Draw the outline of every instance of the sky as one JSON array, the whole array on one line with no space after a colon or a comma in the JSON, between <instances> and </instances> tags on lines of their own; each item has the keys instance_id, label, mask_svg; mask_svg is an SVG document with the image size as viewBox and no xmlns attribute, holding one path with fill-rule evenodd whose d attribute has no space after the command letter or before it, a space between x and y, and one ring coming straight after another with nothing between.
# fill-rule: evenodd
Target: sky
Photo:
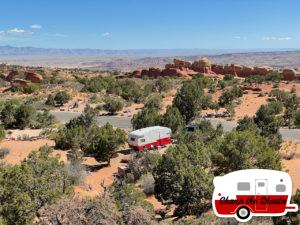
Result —
<instances>
[{"instance_id":1,"label":"sky","mask_svg":"<svg viewBox=\"0 0 300 225\"><path fill-rule=\"evenodd\" d=\"M287 48L300 49L300 1L296 0L21 0L1 0L0 17L0 45L23 46L50 48L86 48L109 49L177 49L181 48L202 49L254 49Z\"/></svg>"}]
</instances>

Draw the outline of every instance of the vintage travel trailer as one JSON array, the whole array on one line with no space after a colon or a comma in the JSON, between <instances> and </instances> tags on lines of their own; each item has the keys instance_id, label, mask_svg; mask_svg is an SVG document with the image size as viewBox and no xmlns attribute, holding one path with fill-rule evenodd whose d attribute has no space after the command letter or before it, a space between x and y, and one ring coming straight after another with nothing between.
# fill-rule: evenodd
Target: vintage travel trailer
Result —
<instances>
[{"instance_id":1,"label":"vintage travel trailer","mask_svg":"<svg viewBox=\"0 0 300 225\"><path fill-rule=\"evenodd\" d=\"M292 192L292 181L289 175L285 172L272 170L258 169L250 169L246 170L243 170L232 172L223 176L215 177L213 182L215 187L212 201L214 213L219 217L234 217L241 222L247 222L254 216L280 216L284 215L288 212L294 212L298 211L298 206L295 204L290 204Z\"/></svg>"},{"instance_id":2,"label":"vintage travel trailer","mask_svg":"<svg viewBox=\"0 0 300 225\"><path fill-rule=\"evenodd\" d=\"M136 150L150 149L151 148L165 145L170 143L171 141L171 133L172 133L170 128L159 126L154 126L150 127L144 128L130 132L128 136L128 143L130 147Z\"/></svg>"}]
</instances>

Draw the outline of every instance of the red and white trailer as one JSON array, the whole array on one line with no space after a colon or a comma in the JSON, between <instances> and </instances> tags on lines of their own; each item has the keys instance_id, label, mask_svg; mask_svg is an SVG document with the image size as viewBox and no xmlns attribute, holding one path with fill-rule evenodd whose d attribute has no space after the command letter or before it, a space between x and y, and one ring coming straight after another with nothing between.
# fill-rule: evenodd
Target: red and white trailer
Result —
<instances>
[{"instance_id":1,"label":"red and white trailer","mask_svg":"<svg viewBox=\"0 0 300 225\"><path fill-rule=\"evenodd\" d=\"M129 133L128 138L128 142L129 146L135 150L139 150L148 149L155 147L162 146L170 143L171 141L171 133L172 133L170 128L159 126L151 126L153 127L149 127L136 130Z\"/></svg>"},{"instance_id":2,"label":"red and white trailer","mask_svg":"<svg viewBox=\"0 0 300 225\"><path fill-rule=\"evenodd\" d=\"M292 192L292 181L288 173L280 171L260 169L249 169L247 170L243 170L232 172L223 176L215 177L213 182L215 187L212 200L213 210L218 217L234 217L241 222L247 222L254 216L282 216L289 212L298 212L298 204L290 204Z\"/></svg>"}]
</instances>

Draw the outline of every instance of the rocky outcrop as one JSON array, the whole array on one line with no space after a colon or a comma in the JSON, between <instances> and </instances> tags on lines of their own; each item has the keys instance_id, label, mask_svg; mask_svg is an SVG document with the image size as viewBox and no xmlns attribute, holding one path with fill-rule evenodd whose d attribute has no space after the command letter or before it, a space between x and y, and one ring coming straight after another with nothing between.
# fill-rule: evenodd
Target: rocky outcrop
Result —
<instances>
[{"instance_id":1,"label":"rocky outcrop","mask_svg":"<svg viewBox=\"0 0 300 225\"><path fill-rule=\"evenodd\" d=\"M174 67L172 68L180 68L178 69L186 68L190 68L192 64L191 63L191 62L186 61L177 59L173 59L173 64L170 64Z\"/></svg>"},{"instance_id":2,"label":"rocky outcrop","mask_svg":"<svg viewBox=\"0 0 300 225\"><path fill-rule=\"evenodd\" d=\"M33 83L38 83L42 82L43 78L42 76L33 72L29 71L28 71L24 73L25 75L25 79L32 82Z\"/></svg>"},{"instance_id":3,"label":"rocky outcrop","mask_svg":"<svg viewBox=\"0 0 300 225\"><path fill-rule=\"evenodd\" d=\"M211 69L211 63L207 58L203 58L201 59L193 62L193 63L190 68L195 71L198 72L212 74L210 73L214 73Z\"/></svg>"},{"instance_id":4,"label":"rocky outcrop","mask_svg":"<svg viewBox=\"0 0 300 225\"><path fill-rule=\"evenodd\" d=\"M300 73L294 69L284 69L282 72L283 79L289 81L296 80L298 76L299 78L300 74Z\"/></svg>"},{"instance_id":5,"label":"rocky outcrop","mask_svg":"<svg viewBox=\"0 0 300 225\"><path fill-rule=\"evenodd\" d=\"M134 71L130 76L137 77L141 77L145 76L154 77L164 76L185 77L193 76L194 74L199 73L223 75L228 74L232 74L239 77L248 77L254 75L258 75L265 76L275 71L277 72L274 68L267 66L261 66L253 67L234 64L228 64L224 65L218 64L213 64L206 58L202 58L191 63L191 62L178 59L174 59L172 63L165 65L165 69L162 70L158 68L152 68ZM283 74L283 79L288 81L293 80L300 80L300 72L296 70L292 69L285 69L282 71L278 71Z\"/></svg>"},{"instance_id":6,"label":"rocky outcrop","mask_svg":"<svg viewBox=\"0 0 300 225\"><path fill-rule=\"evenodd\" d=\"M13 70L9 72L9 73L5 78L6 81L12 81L14 78L15 77L19 75L19 72L17 70Z\"/></svg>"},{"instance_id":7,"label":"rocky outcrop","mask_svg":"<svg viewBox=\"0 0 300 225\"><path fill-rule=\"evenodd\" d=\"M12 81L12 86L16 86L27 87L29 82L29 81L22 79L17 78Z\"/></svg>"},{"instance_id":8,"label":"rocky outcrop","mask_svg":"<svg viewBox=\"0 0 300 225\"><path fill-rule=\"evenodd\" d=\"M275 70L271 67L264 66L266 67L254 67L253 71L253 75L260 75L265 76L270 73L274 71Z\"/></svg>"},{"instance_id":9,"label":"rocky outcrop","mask_svg":"<svg viewBox=\"0 0 300 225\"><path fill-rule=\"evenodd\" d=\"M149 74L149 70L145 69L144 68L141 72L141 76L148 76Z\"/></svg>"},{"instance_id":10,"label":"rocky outcrop","mask_svg":"<svg viewBox=\"0 0 300 225\"><path fill-rule=\"evenodd\" d=\"M142 75L142 71L140 70L136 70L132 72L132 77L140 78Z\"/></svg>"},{"instance_id":11,"label":"rocky outcrop","mask_svg":"<svg viewBox=\"0 0 300 225\"><path fill-rule=\"evenodd\" d=\"M192 70L185 68L186 69L171 68L167 68L163 70L162 69L161 76L181 77L188 77L193 75L197 73L196 72Z\"/></svg>"},{"instance_id":12,"label":"rocky outcrop","mask_svg":"<svg viewBox=\"0 0 300 225\"><path fill-rule=\"evenodd\" d=\"M149 68L148 75L150 77L159 77L160 76L162 71L160 70L162 69L156 68Z\"/></svg>"}]
</instances>

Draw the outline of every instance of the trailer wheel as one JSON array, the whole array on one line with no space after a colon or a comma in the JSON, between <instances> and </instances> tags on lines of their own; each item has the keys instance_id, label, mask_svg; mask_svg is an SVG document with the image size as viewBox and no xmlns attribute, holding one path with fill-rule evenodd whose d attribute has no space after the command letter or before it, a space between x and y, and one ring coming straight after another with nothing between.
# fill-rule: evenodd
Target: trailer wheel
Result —
<instances>
[{"instance_id":1,"label":"trailer wheel","mask_svg":"<svg viewBox=\"0 0 300 225\"><path fill-rule=\"evenodd\" d=\"M243 220L247 220L250 216L251 215L250 210L246 207L243 207L239 208L236 214L239 219Z\"/></svg>"}]
</instances>

